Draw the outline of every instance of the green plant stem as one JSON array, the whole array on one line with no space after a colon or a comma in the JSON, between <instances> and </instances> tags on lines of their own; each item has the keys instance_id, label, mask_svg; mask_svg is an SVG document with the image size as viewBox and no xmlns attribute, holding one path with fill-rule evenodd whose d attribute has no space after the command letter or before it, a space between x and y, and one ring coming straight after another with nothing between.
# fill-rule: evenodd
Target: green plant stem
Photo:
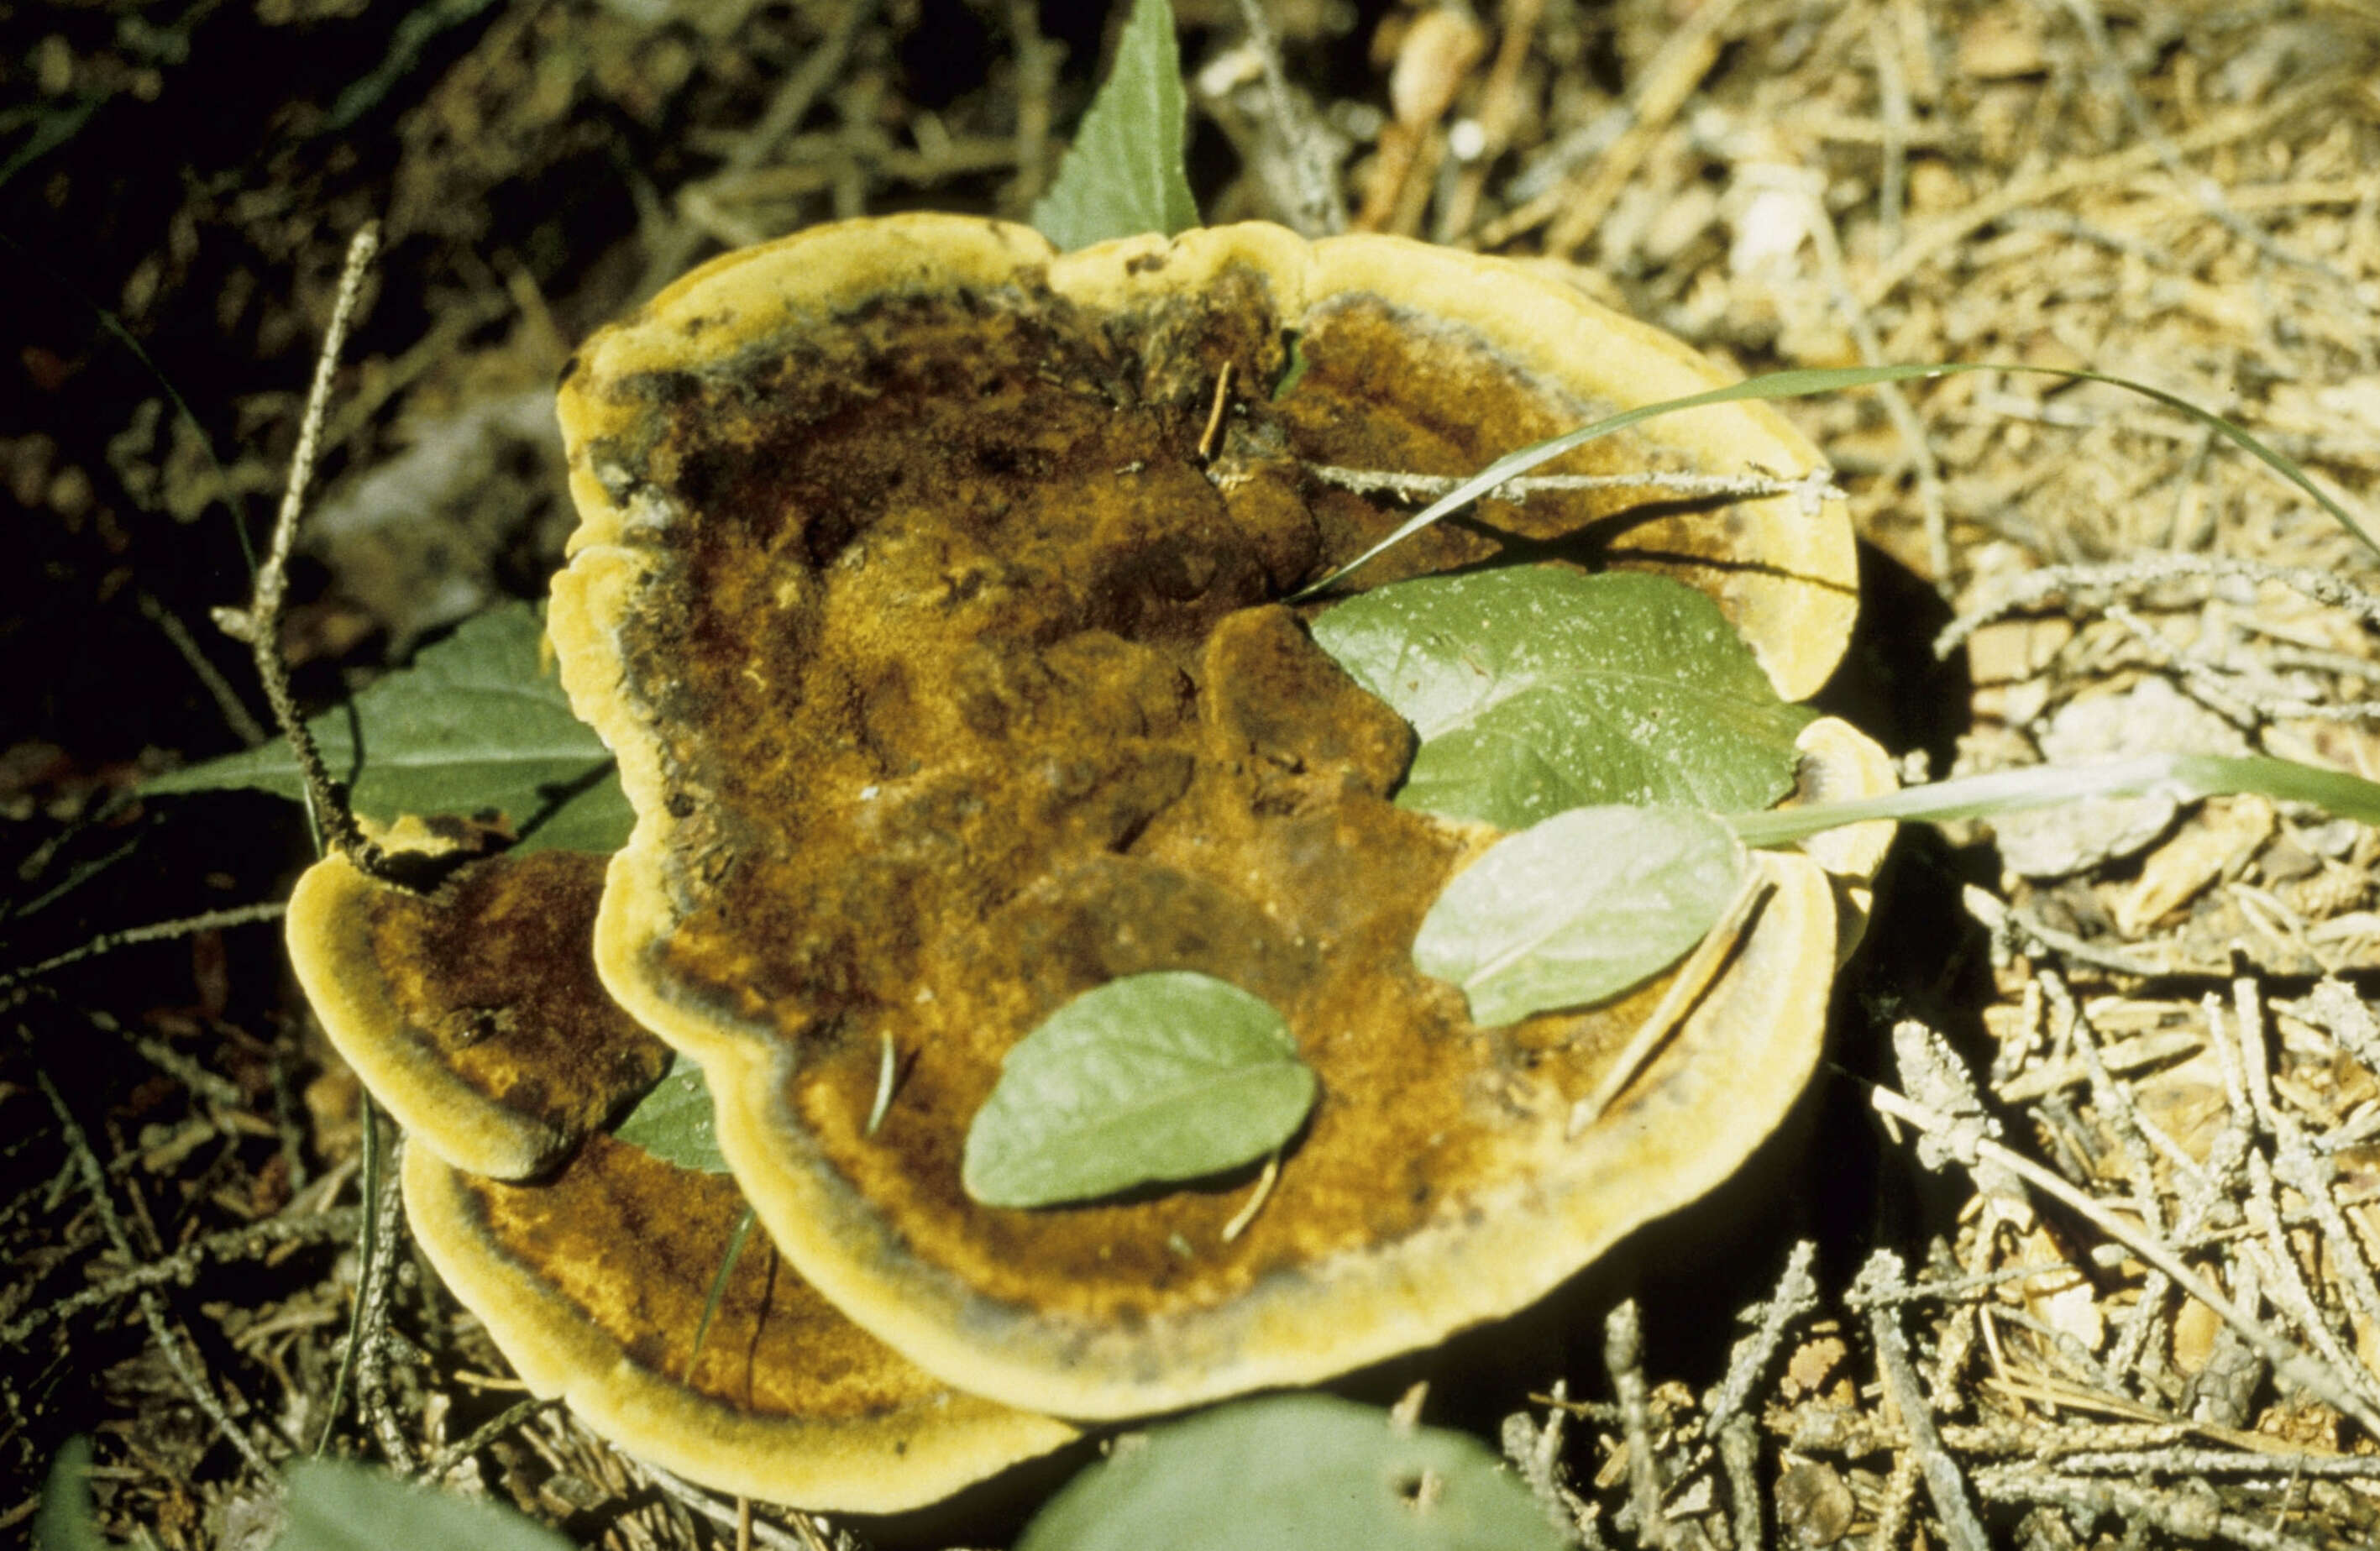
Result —
<instances>
[{"instance_id":1,"label":"green plant stem","mask_svg":"<svg viewBox=\"0 0 2380 1551\"><path fill-rule=\"evenodd\" d=\"M1758 848L1786 845L1834 828L1878 819L1938 821L1984 818L2087 798L2162 793L2179 800L2246 794L2313 805L2339 817L2380 826L2380 784L2341 772L2274 757L2155 754L2087 766L2040 766L1951 780L1876 797L1730 816L1726 819L1745 844Z\"/></svg>"}]
</instances>

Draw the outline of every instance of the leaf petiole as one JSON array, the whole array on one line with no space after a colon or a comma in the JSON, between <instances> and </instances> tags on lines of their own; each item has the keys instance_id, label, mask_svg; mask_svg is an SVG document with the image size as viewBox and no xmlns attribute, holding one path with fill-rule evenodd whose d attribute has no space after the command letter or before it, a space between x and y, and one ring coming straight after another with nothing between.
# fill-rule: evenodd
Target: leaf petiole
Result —
<instances>
[{"instance_id":1,"label":"leaf petiole","mask_svg":"<svg viewBox=\"0 0 2380 1551\"><path fill-rule=\"evenodd\" d=\"M2350 774L2265 756L2234 757L2154 753L2095 765L2033 767L1951 780L1875 797L1728 816L1725 820L1746 845L1762 849L1786 845L1834 828L1878 819L1938 821L1977 818L2082 799L2164 793L2180 800L2243 794L2312 804L2341 818L2380 826L2380 785Z\"/></svg>"}]
</instances>

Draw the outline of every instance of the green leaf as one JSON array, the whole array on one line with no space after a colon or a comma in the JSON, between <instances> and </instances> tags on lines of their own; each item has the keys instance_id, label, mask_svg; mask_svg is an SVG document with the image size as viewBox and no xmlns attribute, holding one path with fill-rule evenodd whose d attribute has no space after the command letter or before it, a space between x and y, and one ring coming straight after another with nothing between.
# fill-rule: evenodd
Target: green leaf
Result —
<instances>
[{"instance_id":1,"label":"green leaf","mask_svg":"<svg viewBox=\"0 0 2380 1551\"><path fill-rule=\"evenodd\" d=\"M2233 422L2159 388L2123 378L2085 370L1988 362L1792 370L1755 377L1714 390L1634 407L1567 433L1517 449L1451 491L1350 562L1289 597L1297 603L1330 589L1354 571L1498 487L1581 445L1659 417L1689 409L1735 402L1784 400L1861 387L1987 371L2046 375L2067 380L2100 382L2144 396L2187 416L2258 459L2309 497L2368 547L2380 552L2380 541L2339 502L2319 488L2295 461L2273 450Z\"/></svg>"},{"instance_id":2,"label":"green leaf","mask_svg":"<svg viewBox=\"0 0 2380 1551\"><path fill-rule=\"evenodd\" d=\"M1499 842L1448 885L1425 918L1413 949L1415 966L1464 990L1474 1021L1490 1027L1534 1012L1591 1004L1622 992L1678 960L1709 931L1739 892L1747 865L1744 849L1725 819L1691 809L1597 806L1570 811Z\"/></svg>"},{"instance_id":3,"label":"green leaf","mask_svg":"<svg viewBox=\"0 0 2380 1551\"><path fill-rule=\"evenodd\" d=\"M466 1498L407 1484L378 1469L327 1459L298 1460L290 1470L284 1526L272 1551L415 1551L423 1546L471 1547L475 1551L570 1551L568 1542L507 1508L489 1500Z\"/></svg>"},{"instance_id":4,"label":"green leaf","mask_svg":"<svg viewBox=\"0 0 2380 1551\"><path fill-rule=\"evenodd\" d=\"M1153 232L1171 236L1197 225L1199 217L1184 172L1186 111L1172 12L1167 0L1135 0L1109 76L1089 107L1050 189L1033 206L1031 224L1061 249L1073 250L1110 239Z\"/></svg>"},{"instance_id":5,"label":"green leaf","mask_svg":"<svg viewBox=\"0 0 2380 1551\"><path fill-rule=\"evenodd\" d=\"M352 706L326 713L310 722L334 777L348 781L358 811L386 820L403 814L465 814L492 809L504 813L522 837L520 849L558 848L609 852L624 844L634 821L606 750L593 732L576 718L544 652L542 624L530 606L516 603L481 614L355 697ZM155 779L144 790L155 795L248 787L302 801L303 786L287 744L275 742ZM354 730L360 729L363 747L358 755Z\"/></svg>"},{"instance_id":6,"label":"green leaf","mask_svg":"<svg viewBox=\"0 0 2380 1551\"><path fill-rule=\"evenodd\" d=\"M1015 1551L1132 1551L1160 1545L1172 1551L1554 1551L1569 1544L1525 1488L1484 1445L1465 1435L1434 1428L1397 1429L1383 1411L1310 1393L1230 1405L1152 1430L1137 1447L1118 1447L1110 1458L1084 1472L1040 1511Z\"/></svg>"},{"instance_id":7,"label":"green leaf","mask_svg":"<svg viewBox=\"0 0 2380 1551\"><path fill-rule=\"evenodd\" d=\"M114 1551L96 1526L89 1484L91 1448L89 1438L79 1436L68 1439L61 1448L45 1479L32 1529L32 1544L36 1551Z\"/></svg>"},{"instance_id":8,"label":"green leaf","mask_svg":"<svg viewBox=\"0 0 2380 1551\"><path fill-rule=\"evenodd\" d=\"M1195 1179L1246 1163L1278 1147L1296 1131L1316 1098L1317 1078L1300 1060L1287 1022L1263 1000L1213 977L1188 972L1160 972L1125 977L1082 995L1053 1014L1009 1050L999 1082L968 1129L962 1181L970 1196L989 1206L1029 1207L1099 1197L1147 1182Z\"/></svg>"},{"instance_id":9,"label":"green leaf","mask_svg":"<svg viewBox=\"0 0 2380 1551\"><path fill-rule=\"evenodd\" d=\"M611 1133L614 1140L635 1145L670 1164L708 1174L728 1173L730 1169L717 1147L715 1113L701 1068L680 1052L674 1059L670 1070Z\"/></svg>"},{"instance_id":10,"label":"green leaf","mask_svg":"<svg viewBox=\"0 0 2380 1551\"><path fill-rule=\"evenodd\" d=\"M1572 807L1613 803L1737 810L1766 806L1791 790L1798 758L1793 740L1813 713L1781 702L1747 647L1707 596L1670 579L1626 572L1594 576L1534 564L1390 584L1342 603L1315 621L1313 636L1352 676L1413 723L1422 741L1397 800L1402 806L1520 830Z\"/></svg>"}]
</instances>

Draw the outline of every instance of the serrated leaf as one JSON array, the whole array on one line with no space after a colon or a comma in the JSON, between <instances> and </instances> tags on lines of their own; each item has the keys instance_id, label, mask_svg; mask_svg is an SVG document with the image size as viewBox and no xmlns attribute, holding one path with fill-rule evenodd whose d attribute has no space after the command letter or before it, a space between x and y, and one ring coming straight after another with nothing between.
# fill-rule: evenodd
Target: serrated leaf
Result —
<instances>
[{"instance_id":1,"label":"serrated leaf","mask_svg":"<svg viewBox=\"0 0 2380 1551\"><path fill-rule=\"evenodd\" d=\"M1313 636L1349 673L1413 723L1422 741L1396 801L1411 808L1520 830L1570 808L1600 804L1690 806L1733 812L1766 807L1791 789L1798 758L1793 740L1814 713L1781 701L1745 644L1707 596L1670 579L1629 572L1589 576L1556 567L1531 565L1389 584L1338 605L1315 621Z\"/></svg>"},{"instance_id":2,"label":"serrated leaf","mask_svg":"<svg viewBox=\"0 0 2380 1551\"><path fill-rule=\"evenodd\" d=\"M1324 1395L1290 1395L1227 1406L1151 1430L1135 1448L1117 1448L1107 1460L1086 1470L1045 1507L1018 1543L1017 1551L1135 1551L1158 1544L1172 1551L1552 1551L1568 1545L1526 1488L1485 1446L1466 1435L1433 1428L1397 1429L1385 1412Z\"/></svg>"},{"instance_id":3,"label":"serrated leaf","mask_svg":"<svg viewBox=\"0 0 2380 1551\"><path fill-rule=\"evenodd\" d=\"M512 604L480 615L340 708L310 721L334 778L348 780L357 811L386 821L398 816L502 812L521 836L520 849L559 848L610 852L625 843L633 820L608 753L594 733L576 718L542 648L542 624L529 605ZM302 801L302 782L286 743L277 739L254 749L154 779L144 789L156 795L248 787Z\"/></svg>"},{"instance_id":4,"label":"serrated leaf","mask_svg":"<svg viewBox=\"0 0 2380 1551\"><path fill-rule=\"evenodd\" d=\"M1593 1004L1622 992L1675 962L1706 934L1724 914L1742 885L1747 863L1744 848L1725 820L1694 809L1597 806L1570 811L1499 842L1448 885L1425 918L1413 949L1417 968L1463 989L1475 1022L1487 1026L1507 1024L1537 1012Z\"/></svg>"},{"instance_id":5,"label":"serrated leaf","mask_svg":"<svg viewBox=\"0 0 2380 1551\"><path fill-rule=\"evenodd\" d=\"M298 1461L290 1468L284 1527L273 1544L273 1551L414 1551L422 1546L470 1547L475 1551L569 1551L570 1543L511 1509L491 1500L467 1498L404 1482L379 1469L317 1458Z\"/></svg>"},{"instance_id":6,"label":"serrated leaf","mask_svg":"<svg viewBox=\"0 0 2380 1551\"><path fill-rule=\"evenodd\" d=\"M1108 77L1089 106L1051 187L1031 210L1031 224L1062 250L1075 249L1111 239L1154 232L1170 236L1198 224L1198 213L1184 170L1187 111L1173 18L1169 0L1135 0Z\"/></svg>"},{"instance_id":7,"label":"serrated leaf","mask_svg":"<svg viewBox=\"0 0 2380 1551\"><path fill-rule=\"evenodd\" d=\"M963 1161L963 1184L971 1197L989 1206L1027 1207L1095 1198L1148 1182L1196 1179L1251 1161L1282 1145L1301 1124L1318 1092L1317 1078L1300 1060L1285 1019L1264 1000L1211 976L1189 972L1160 972L1125 977L1082 995L1061 1009L1011 1048L993 1091L969 1127Z\"/></svg>"},{"instance_id":8,"label":"serrated leaf","mask_svg":"<svg viewBox=\"0 0 2380 1551\"><path fill-rule=\"evenodd\" d=\"M681 1053L674 1057L671 1068L611 1133L614 1140L635 1145L672 1165L709 1174L723 1174L731 1170L717 1146L715 1111L701 1068Z\"/></svg>"}]
</instances>

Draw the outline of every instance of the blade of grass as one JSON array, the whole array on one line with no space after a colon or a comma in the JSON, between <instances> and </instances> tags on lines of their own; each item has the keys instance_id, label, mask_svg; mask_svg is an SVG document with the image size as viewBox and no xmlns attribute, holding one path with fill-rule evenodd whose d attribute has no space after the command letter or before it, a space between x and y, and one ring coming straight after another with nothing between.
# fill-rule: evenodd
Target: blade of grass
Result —
<instances>
[{"instance_id":1,"label":"blade of grass","mask_svg":"<svg viewBox=\"0 0 2380 1551\"><path fill-rule=\"evenodd\" d=\"M1988 362L1917 364L1835 369L1803 369L1767 374L1700 394L1636 407L1508 454L1429 505L1356 558L1291 596L1290 602L1303 601L1325 591L1367 563L1504 483L1582 445L1659 416L1727 403L1795 398L1884 383L1933 379L1986 370L2043 375L2104 383L2138 394L2188 416L2253 455L2309 496L2366 546L2380 554L2380 542L2338 502L2317 487L2295 462L2267 447L2242 428L2163 389L2094 371Z\"/></svg>"},{"instance_id":2,"label":"blade of grass","mask_svg":"<svg viewBox=\"0 0 2380 1551\"><path fill-rule=\"evenodd\" d=\"M747 1241L756 1220L754 1212L747 1205L732 1234L728 1246L710 1287L695 1333L686 1365L686 1380L689 1383L708 1333L722 1304L729 1280Z\"/></svg>"},{"instance_id":3,"label":"blade of grass","mask_svg":"<svg viewBox=\"0 0 2380 1551\"><path fill-rule=\"evenodd\" d=\"M1960 778L1876 797L1730 816L1726 820L1749 847L1779 847L1836 827L1877 819L1937 821L1977 818L2088 798L2165 793L2179 800L2246 794L2314 805L2337 816L2380 827L2380 784L2341 772L2273 757L2153 754L2089 766L2041 766Z\"/></svg>"}]
</instances>

